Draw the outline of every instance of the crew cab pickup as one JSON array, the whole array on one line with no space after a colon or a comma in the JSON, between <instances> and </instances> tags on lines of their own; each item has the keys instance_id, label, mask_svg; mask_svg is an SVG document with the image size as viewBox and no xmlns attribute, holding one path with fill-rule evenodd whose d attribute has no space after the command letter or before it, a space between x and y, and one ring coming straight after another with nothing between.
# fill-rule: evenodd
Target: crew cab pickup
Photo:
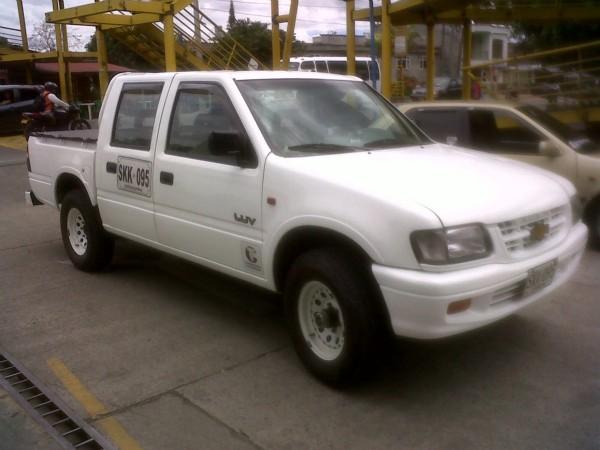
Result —
<instances>
[{"instance_id":1,"label":"crew cab pickup","mask_svg":"<svg viewBox=\"0 0 600 450\"><path fill-rule=\"evenodd\" d=\"M582 255L587 238L572 184L560 176L519 163L433 142L391 105L358 78L326 74L278 72L190 72L119 75L111 81L101 109L97 135L79 132L39 134L28 140L29 200L59 208L64 247L75 267L86 271L100 270L111 261L114 236L133 240L284 295L286 313L295 347L306 367L320 379L333 384L346 382L361 372L384 331L423 340L449 336L492 323L542 299L571 277Z\"/></svg>"}]
</instances>

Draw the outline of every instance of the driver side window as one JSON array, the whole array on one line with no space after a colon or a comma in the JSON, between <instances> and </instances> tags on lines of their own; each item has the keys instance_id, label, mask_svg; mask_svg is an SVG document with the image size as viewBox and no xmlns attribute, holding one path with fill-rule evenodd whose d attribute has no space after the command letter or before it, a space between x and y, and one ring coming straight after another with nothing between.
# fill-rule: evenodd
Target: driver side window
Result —
<instances>
[{"instance_id":1,"label":"driver side window","mask_svg":"<svg viewBox=\"0 0 600 450\"><path fill-rule=\"evenodd\" d=\"M515 154L538 154L540 141L543 139L541 135L509 111L476 109L469 112L469 120L471 140L471 147L492 152Z\"/></svg>"},{"instance_id":2,"label":"driver side window","mask_svg":"<svg viewBox=\"0 0 600 450\"><path fill-rule=\"evenodd\" d=\"M208 161L231 165L238 165L238 153L243 150L237 147L235 136L245 136L242 126L226 94L220 86L207 84L184 83L180 88L176 97L170 124L168 138L165 153L188 158ZM224 145L233 147L229 149L215 148Z\"/></svg>"}]
</instances>

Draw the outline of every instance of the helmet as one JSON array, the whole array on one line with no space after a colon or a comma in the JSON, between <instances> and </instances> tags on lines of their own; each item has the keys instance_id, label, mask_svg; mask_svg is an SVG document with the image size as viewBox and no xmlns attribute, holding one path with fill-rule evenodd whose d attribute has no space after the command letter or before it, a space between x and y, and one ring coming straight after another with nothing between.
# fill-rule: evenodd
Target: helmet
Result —
<instances>
[{"instance_id":1,"label":"helmet","mask_svg":"<svg viewBox=\"0 0 600 450\"><path fill-rule=\"evenodd\" d=\"M52 82L49 81L44 84L44 89L53 93L55 93L58 91L58 87L56 83Z\"/></svg>"}]
</instances>

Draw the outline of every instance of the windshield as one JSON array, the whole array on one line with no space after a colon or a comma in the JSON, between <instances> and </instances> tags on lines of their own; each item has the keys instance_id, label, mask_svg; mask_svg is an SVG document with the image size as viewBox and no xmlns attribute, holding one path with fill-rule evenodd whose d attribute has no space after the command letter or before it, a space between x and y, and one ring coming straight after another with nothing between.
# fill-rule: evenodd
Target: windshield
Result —
<instances>
[{"instance_id":1,"label":"windshield","mask_svg":"<svg viewBox=\"0 0 600 450\"><path fill-rule=\"evenodd\" d=\"M534 106L529 105L516 108L537 122L575 150L581 153L592 153L600 150L600 146L592 141L585 134L570 127L544 111Z\"/></svg>"},{"instance_id":2,"label":"windshield","mask_svg":"<svg viewBox=\"0 0 600 450\"><path fill-rule=\"evenodd\" d=\"M347 152L419 145L431 142L392 106L387 104L379 95L361 82L317 79L272 79L268 80L250 80L238 81L238 85L264 135L275 153L284 156L296 156Z\"/></svg>"}]
</instances>

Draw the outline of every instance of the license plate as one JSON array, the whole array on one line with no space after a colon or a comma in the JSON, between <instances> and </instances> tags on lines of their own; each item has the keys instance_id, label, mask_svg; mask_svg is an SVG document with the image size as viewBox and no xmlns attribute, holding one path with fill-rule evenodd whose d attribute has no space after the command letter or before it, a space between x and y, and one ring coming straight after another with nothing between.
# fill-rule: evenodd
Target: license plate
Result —
<instances>
[{"instance_id":1,"label":"license plate","mask_svg":"<svg viewBox=\"0 0 600 450\"><path fill-rule=\"evenodd\" d=\"M557 264L557 259L551 261L529 270L525 287L525 295L531 294L546 287L552 283L556 272Z\"/></svg>"},{"instance_id":2,"label":"license plate","mask_svg":"<svg viewBox=\"0 0 600 450\"><path fill-rule=\"evenodd\" d=\"M26 119L21 119L20 123L23 125L29 124L27 123L30 122Z\"/></svg>"},{"instance_id":3,"label":"license plate","mask_svg":"<svg viewBox=\"0 0 600 450\"><path fill-rule=\"evenodd\" d=\"M152 166L151 162L147 161L130 158L119 157L117 161L117 188L123 190L150 197L151 195L151 186Z\"/></svg>"}]
</instances>

